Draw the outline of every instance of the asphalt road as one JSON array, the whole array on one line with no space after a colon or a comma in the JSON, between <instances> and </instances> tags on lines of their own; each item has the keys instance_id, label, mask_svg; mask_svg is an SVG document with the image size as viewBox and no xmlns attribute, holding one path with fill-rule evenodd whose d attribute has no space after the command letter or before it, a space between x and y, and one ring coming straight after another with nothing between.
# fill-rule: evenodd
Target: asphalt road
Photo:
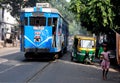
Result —
<instances>
[{"instance_id":1,"label":"asphalt road","mask_svg":"<svg viewBox=\"0 0 120 83\"><path fill-rule=\"evenodd\" d=\"M0 83L6 82L13 83L120 83L120 73L117 71L111 68L108 76L108 80L104 81L101 76L101 69L99 65L87 65L79 63L73 62L70 61L70 52L69 52L66 54L60 59L54 60L56 61L46 60L26 60L23 55L24 55L23 53L19 52L19 48L3 48L5 49L0 49Z\"/></svg>"}]
</instances>

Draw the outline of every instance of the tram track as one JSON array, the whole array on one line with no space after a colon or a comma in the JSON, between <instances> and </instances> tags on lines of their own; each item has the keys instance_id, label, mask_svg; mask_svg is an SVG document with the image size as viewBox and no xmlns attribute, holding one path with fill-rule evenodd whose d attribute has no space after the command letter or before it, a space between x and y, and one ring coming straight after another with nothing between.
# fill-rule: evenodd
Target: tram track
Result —
<instances>
[{"instance_id":1,"label":"tram track","mask_svg":"<svg viewBox=\"0 0 120 83\"><path fill-rule=\"evenodd\" d=\"M25 83L29 83L30 82L35 78L41 73L52 63L54 62L52 61L51 61L47 64L41 69L35 73L25 81Z\"/></svg>"}]
</instances>

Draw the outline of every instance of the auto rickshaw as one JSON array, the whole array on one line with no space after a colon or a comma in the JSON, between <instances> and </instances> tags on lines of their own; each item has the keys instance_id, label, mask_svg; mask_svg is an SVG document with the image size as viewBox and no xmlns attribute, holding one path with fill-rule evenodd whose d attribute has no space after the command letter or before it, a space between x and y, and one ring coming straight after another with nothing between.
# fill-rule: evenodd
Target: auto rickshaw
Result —
<instances>
[{"instance_id":1,"label":"auto rickshaw","mask_svg":"<svg viewBox=\"0 0 120 83\"><path fill-rule=\"evenodd\" d=\"M89 63L93 62L95 57L96 43L96 38L94 37L89 37L85 36L75 35L74 38L73 47L72 48L71 61L77 60L77 61L85 63L83 62L89 62Z\"/></svg>"}]
</instances>

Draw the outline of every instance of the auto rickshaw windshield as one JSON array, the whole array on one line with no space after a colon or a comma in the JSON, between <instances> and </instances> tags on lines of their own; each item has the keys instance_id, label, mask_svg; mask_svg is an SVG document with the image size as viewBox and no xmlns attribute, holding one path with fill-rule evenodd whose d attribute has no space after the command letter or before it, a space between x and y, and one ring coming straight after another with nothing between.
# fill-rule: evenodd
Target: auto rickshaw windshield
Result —
<instances>
[{"instance_id":1,"label":"auto rickshaw windshield","mask_svg":"<svg viewBox=\"0 0 120 83\"><path fill-rule=\"evenodd\" d=\"M95 44L93 40L81 40L80 43L80 47L85 48L92 48L96 45Z\"/></svg>"}]
</instances>

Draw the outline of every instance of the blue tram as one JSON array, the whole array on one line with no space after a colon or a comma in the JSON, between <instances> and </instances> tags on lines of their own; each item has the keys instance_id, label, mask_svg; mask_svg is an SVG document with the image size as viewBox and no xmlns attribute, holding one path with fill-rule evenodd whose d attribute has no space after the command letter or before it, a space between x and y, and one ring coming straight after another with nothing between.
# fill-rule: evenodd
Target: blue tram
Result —
<instances>
[{"instance_id":1,"label":"blue tram","mask_svg":"<svg viewBox=\"0 0 120 83\"><path fill-rule=\"evenodd\" d=\"M55 55L59 53L62 53L67 51L68 39L68 24L64 19L57 9L51 7L49 3L38 3L37 2L36 7L26 8L22 9L21 12L20 16L21 28L21 51L24 52L25 52L25 56L26 58L30 58L30 55L41 53L51 53Z\"/></svg>"}]
</instances>

